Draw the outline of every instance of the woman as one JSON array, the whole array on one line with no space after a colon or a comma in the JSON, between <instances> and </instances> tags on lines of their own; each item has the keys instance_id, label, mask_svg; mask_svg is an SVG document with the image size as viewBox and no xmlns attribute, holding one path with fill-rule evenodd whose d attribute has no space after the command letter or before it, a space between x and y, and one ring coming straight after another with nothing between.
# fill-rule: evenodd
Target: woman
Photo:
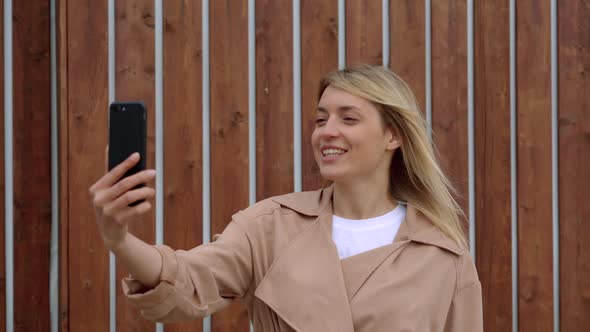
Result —
<instances>
[{"instance_id":1,"label":"woman","mask_svg":"<svg viewBox=\"0 0 590 332\"><path fill-rule=\"evenodd\" d=\"M146 319L171 322L209 315L237 298L245 304L256 331L482 331L481 285L467 247L460 221L460 209L452 195L452 188L436 162L423 119L411 91L399 78L383 67L360 65L328 74L320 83L316 123L312 138L313 151L322 176L332 184L318 191L287 194L265 200L235 214L227 228L210 243L187 251L175 251L164 245L150 246L127 232L127 222L151 209L149 201L132 208L126 206L132 201L151 198L155 191L148 187L132 190L136 185L153 180L154 170L144 171L116 183L139 159L133 155L90 187L96 211L98 225L106 246L128 267L132 277L123 280L123 290L128 299L138 305Z\"/></svg>"}]
</instances>

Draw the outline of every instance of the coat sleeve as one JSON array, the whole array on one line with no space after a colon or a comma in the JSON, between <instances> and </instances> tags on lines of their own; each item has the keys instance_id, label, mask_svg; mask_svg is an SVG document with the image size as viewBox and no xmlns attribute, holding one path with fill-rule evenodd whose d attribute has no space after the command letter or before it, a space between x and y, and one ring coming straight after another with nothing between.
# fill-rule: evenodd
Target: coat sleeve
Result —
<instances>
[{"instance_id":1,"label":"coat sleeve","mask_svg":"<svg viewBox=\"0 0 590 332\"><path fill-rule=\"evenodd\" d=\"M457 284L445 324L444 332L459 332L463 331L478 332L483 332L483 319L482 296L481 286L474 263L468 253L465 253L457 265Z\"/></svg>"},{"instance_id":2,"label":"coat sleeve","mask_svg":"<svg viewBox=\"0 0 590 332\"><path fill-rule=\"evenodd\" d=\"M459 332L463 331L478 332L483 332L482 302L481 293L481 286L479 282L474 282L473 284L462 289L454 296L447 318L444 331L447 332Z\"/></svg>"},{"instance_id":3,"label":"coat sleeve","mask_svg":"<svg viewBox=\"0 0 590 332\"><path fill-rule=\"evenodd\" d=\"M227 305L235 298L241 298L246 294L251 285L252 275L252 266L251 243L243 227L234 219L226 228L221 235L215 235L212 242L195 248L189 251L178 250L174 251L166 245L159 245L154 247L160 252L163 264L159 283L154 289L147 289L136 280L132 278L125 278L122 282L123 293L129 301L138 306L143 317L150 320L162 322L172 322L188 320L209 315Z\"/></svg>"}]
</instances>

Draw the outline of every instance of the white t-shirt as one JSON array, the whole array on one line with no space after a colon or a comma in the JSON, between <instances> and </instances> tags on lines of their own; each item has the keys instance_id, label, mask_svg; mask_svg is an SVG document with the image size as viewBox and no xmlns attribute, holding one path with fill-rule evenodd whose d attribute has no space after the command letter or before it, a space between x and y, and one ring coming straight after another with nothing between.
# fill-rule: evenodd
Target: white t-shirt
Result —
<instances>
[{"instance_id":1,"label":"white t-shirt","mask_svg":"<svg viewBox=\"0 0 590 332\"><path fill-rule=\"evenodd\" d=\"M399 203L395 209L383 215L368 219L356 220L341 218L333 214L333 224L332 237L337 247L340 259L342 259L392 243L406 214L406 206Z\"/></svg>"}]
</instances>

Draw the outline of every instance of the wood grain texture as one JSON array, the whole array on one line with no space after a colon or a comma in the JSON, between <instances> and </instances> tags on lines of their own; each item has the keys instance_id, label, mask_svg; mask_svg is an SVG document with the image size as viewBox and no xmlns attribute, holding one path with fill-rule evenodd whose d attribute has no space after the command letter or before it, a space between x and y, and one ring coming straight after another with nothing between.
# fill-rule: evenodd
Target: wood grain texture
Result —
<instances>
[{"instance_id":1,"label":"wood grain texture","mask_svg":"<svg viewBox=\"0 0 590 332\"><path fill-rule=\"evenodd\" d=\"M6 326L6 295L5 242L5 186L5 159L4 155L5 151L4 144L5 146L5 138L4 116L0 116L0 326ZM4 72L4 29L2 28L0 32L0 102L3 108L5 103L4 94L4 83L5 79ZM4 4L3 1L0 5L0 26L4 27Z\"/></svg>"},{"instance_id":2,"label":"wood grain texture","mask_svg":"<svg viewBox=\"0 0 590 332\"><path fill-rule=\"evenodd\" d=\"M346 18L346 64L365 63L377 65L382 65L382 1L347 1L345 6Z\"/></svg>"},{"instance_id":3,"label":"wood grain texture","mask_svg":"<svg viewBox=\"0 0 590 332\"><path fill-rule=\"evenodd\" d=\"M481 282L484 307L484 331L508 331L512 329L511 240L510 115L509 0L496 0L475 3L474 11L475 85L475 129L475 164L476 230L476 259L479 276Z\"/></svg>"},{"instance_id":4,"label":"wood grain texture","mask_svg":"<svg viewBox=\"0 0 590 332\"><path fill-rule=\"evenodd\" d=\"M59 260L59 331L64 332L69 332L69 297L70 287L69 282L70 278L69 271L69 243L68 239L69 225L69 172L69 150L68 95L67 85L69 73L67 69L68 53L68 43L67 32L68 34L67 0L61 0L56 2L57 59L57 63L58 123L58 129L59 186Z\"/></svg>"},{"instance_id":5,"label":"wood grain texture","mask_svg":"<svg viewBox=\"0 0 590 332\"><path fill-rule=\"evenodd\" d=\"M390 0L389 6L390 10L390 52L389 67L409 85L414 93L422 110L425 108L425 9L424 1L406 0Z\"/></svg>"},{"instance_id":6,"label":"wood grain texture","mask_svg":"<svg viewBox=\"0 0 590 332\"><path fill-rule=\"evenodd\" d=\"M248 61L248 13L246 0L234 1L216 1L210 3L210 57L211 135L210 139L211 155L211 234L221 233L236 212L248 206ZM212 331L249 331L247 311L236 300L232 305L212 316Z\"/></svg>"},{"instance_id":7,"label":"wood grain texture","mask_svg":"<svg viewBox=\"0 0 590 332\"><path fill-rule=\"evenodd\" d=\"M59 241L68 241L68 271L69 291L67 319L69 324L69 331L88 331L90 326L92 331L107 331L109 327L109 272L108 253L104 246L96 226L92 203L88 195L88 188L105 173L105 149L107 142L108 76L107 24L107 2L99 1L67 1L67 43L68 47L67 78L69 83L66 95L60 98L67 98L67 122L62 124L68 127L67 147L68 163L67 184L68 202L69 209L62 213L67 213L68 227L67 237Z\"/></svg>"},{"instance_id":8,"label":"wood grain texture","mask_svg":"<svg viewBox=\"0 0 590 332\"><path fill-rule=\"evenodd\" d=\"M121 0L116 2L115 9L115 22L116 32L115 36L116 90L115 95L117 100L139 100L144 102L147 108L147 169L155 169L155 75L155 40L154 2L138 0ZM155 328L154 323L146 320L140 315L139 310L126 300L122 293L118 288L117 293L117 331L123 332L134 331L146 331ZM138 222L132 222L129 226L129 231L148 243L155 243L155 204L152 204L153 209ZM123 265L117 263L117 280L121 280L129 274ZM153 182L149 186L156 186Z\"/></svg>"},{"instance_id":9,"label":"wood grain texture","mask_svg":"<svg viewBox=\"0 0 590 332\"><path fill-rule=\"evenodd\" d=\"M163 1L164 11L163 15L164 21L163 51L164 59L164 98L163 103L164 115L164 242L173 248L186 250L202 244L202 67L201 20L201 1L175 0ZM165 331L193 331L197 332L202 330L202 319L192 321L167 325Z\"/></svg>"},{"instance_id":10,"label":"wood grain texture","mask_svg":"<svg viewBox=\"0 0 590 332\"><path fill-rule=\"evenodd\" d=\"M256 0L256 112L257 116L256 129L257 200L293 191L293 75L292 4L286 1Z\"/></svg>"},{"instance_id":11,"label":"wood grain texture","mask_svg":"<svg viewBox=\"0 0 590 332\"><path fill-rule=\"evenodd\" d=\"M50 93L51 75L50 69L49 0L32 2L24 1L13 2L13 38L13 137L14 225L14 331L33 331L50 330L49 294L46 288L38 285L48 285L50 265L49 257L51 226L51 116Z\"/></svg>"},{"instance_id":12,"label":"wood grain texture","mask_svg":"<svg viewBox=\"0 0 590 332\"><path fill-rule=\"evenodd\" d=\"M551 175L551 87L550 64L550 3L531 0L517 1L516 51L517 105L518 157L517 176L518 194L517 199L518 203L519 271L519 321L520 331L550 331L553 325L552 246L552 213L551 204L552 200Z\"/></svg>"},{"instance_id":13,"label":"wood grain texture","mask_svg":"<svg viewBox=\"0 0 590 332\"><path fill-rule=\"evenodd\" d=\"M590 1L559 1L559 23L558 27L559 35L559 82L559 153L560 253L561 332L582 331L590 327L590 235L590 204L588 204L590 176L590 90L590 79L587 74L590 69L590 25L588 19L590 15Z\"/></svg>"},{"instance_id":14,"label":"wood grain texture","mask_svg":"<svg viewBox=\"0 0 590 332\"><path fill-rule=\"evenodd\" d=\"M432 2L432 114L432 124L433 140L438 149L438 157L444 171L461 196L458 200L466 215L468 215L468 155L467 146L468 142L467 131L467 39L466 0L442 0Z\"/></svg>"},{"instance_id":15,"label":"wood grain texture","mask_svg":"<svg viewBox=\"0 0 590 332\"><path fill-rule=\"evenodd\" d=\"M338 69L338 12L337 1L325 1L301 0L301 94L302 116L302 186L303 190L315 190L320 188L324 183L314 158L311 142L311 135L315 126L316 110L318 99L318 88L321 77L330 71Z\"/></svg>"}]
</instances>

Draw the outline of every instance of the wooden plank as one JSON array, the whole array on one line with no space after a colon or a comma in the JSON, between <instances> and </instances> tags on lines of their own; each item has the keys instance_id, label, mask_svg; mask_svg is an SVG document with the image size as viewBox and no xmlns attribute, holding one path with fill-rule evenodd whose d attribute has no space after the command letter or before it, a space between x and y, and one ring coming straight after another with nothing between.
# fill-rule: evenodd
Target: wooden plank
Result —
<instances>
[{"instance_id":1,"label":"wooden plank","mask_svg":"<svg viewBox=\"0 0 590 332\"><path fill-rule=\"evenodd\" d=\"M468 161L467 146L468 142L467 131L467 47L466 0L442 0L432 2L432 122L433 140L438 149L441 166L462 197L458 201L468 216Z\"/></svg>"},{"instance_id":2,"label":"wooden plank","mask_svg":"<svg viewBox=\"0 0 590 332\"><path fill-rule=\"evenodd\" d=\"M406 0L390 0L390 58L389 60L390 68L404 80L411 88L414 93L421 108L424 109L425 105L425 12L424 1Z\"/></svg>"},{"instance_id":3,"label":"wooden plank","mask_svg":"<svg viewBox=\"0 0 590 332\"><path fill-rule=\"evenodd\" d=\"M293 78L292 5L286 1L257 0L256 5L256 105L257 119L256 124L257 200L293 191Z\"/></svg>"},{"instance_id":4,"label":"wooden plank","mask_svg":"<svg viewBox=\"0 0 590 332\"><path fill-rule=\"evenodd\" d=\"M329 71L337 69L338 65L338 12L337 1L325 1L301 0L301 89L302 123L302 183L303 190L316 190L324 184L315 161L311 144L311 135L315 126L315 111L318 101L318 88L320 78Z\"/></svg>"},{"instance_id":5,"label":"wooden plank","mask_svg":"<svg viewBox=\"0 0 590 332\"><path fill-rule=\"evenodd\" d=\"M48 285L50 265L49 259L51 220L51 159L50 64L50 40L49 29L50 25L49 0L44 1L18 1L13 3L13 102L13 135L14 229L14 331L34 331L49 330L50 324L49 301L49 293L46 288L38 285Z\"/></svg>"},{"instance_id":6,"label":"wooden plank","mask_svg":"<svg viewBox=\"0 0 590 332\"><path fill-rule=\"evenodd\" d=\"M517 182L518 188L519 286L519 323L521 331L548 331L553 324L552 247L552 216L551 201L552 197L551 178L551 90L550 63L550 3L531 0L517 1L516 53L517 101L518 159Z\"/></svg>"},{"instance_id":7,"label":"wooden plank","mask_svg":"<svg viewBox=\"0 0 590 332\"><path fill-rule=\"evenodd\" d=\"M6 326L6 294L5 245L5 175L5 160L4 155L5 151L4 146L5 142L4 138L5 134L4 129L4 116L0 116L0 275L0 326ZM0 32L0 102L3 108L5 103L4 94L4 82L5 78L4 73L4 29L2 28ZM0 26L4 27L4 4L3 1L0 5Z\"/></svg>"},{"instance_id":8,"label":"wooden plank","mask_svg":"<svg viewBox=\"0 0 590 332\"><path fill-rule=\"evenodd\" d=\"M69 73L67 69L68 49L67 29L68 25L67 8L68 4L67 0L62 0L57 2L56 6L57 52L57 67L58 119L59 179L59 268L59 331L64 332L69 332L69 277L69 243L68 239L69 225L69 184L69 144L68 139L69 135L67 82Z\"/></svg>"},{"instance_id":9,"label":"wooden plank","mask_svg":"<svg viewBox=\"0 0 590 332\"><path fill-rule=\"evenodd\" d=\"M590 1L568 1L560 1L558 10L559 16L559 152L560 241L561 247L560 255L561 331L581 331L590 327L590 254L590 205L588 204L590 176L590 117L590 79L587 74L590 61L590 26L588 20L590 16Z\"/></svg>"},{"instance_id":10,"label":"wooden plank","mask_svg":"<svg viewBox=\"0 0 590 332\"><path fill-rule=\"evenodd\" d=\"M155 90L155 52L154 37L155 17L153 1L131 0L116 1L115 9L116 23L115 45L116 79L116 90L115 94L117 100L140 100L144 102L148 110L147 115L147 168L155 169ZM154 323L146 320L140 315L139 310L126 300L122 292L118 290L117 295L117 330L121 332L132 331L145 331L154 329ZM129 231L148 243L155 243L155 203L153 208L146 216L141 218L141 222L134 222L129 225ZM117 267L117 280L124 278L129 272L118 262Z\"/></svg>"},{"instance_id":11,"label":"wooden plank","mask_svg":"<svg viewBox=\"0 0 590 332\"><path fill-rule=\"evenodd\" d=\"M168 0L163 3L164 9L163 17L164 21L164 87L164 194L164 243L176 249L189 249L202 243L202 96L202 55L201 32L201 1ZM165 329L167 332L178 331L193 331L197 332L202 330L202 319L194 321L167 325Z\"/></svg>"},{"instance_id":12,"label":"wooden plank","mask_svg":"<svg viewBox=\"0 0 590 332\"><path fill-rule=\"evenodd\" d=\"M105 173L105 148L107 140L108 81L107 30L107 2L101 1L83 2L67 1L67 18L67 76L68 83L67 95L61 97L67 99L67 122L61 124L68 127L67 148L68 160L67 187L62 189L68 192L69 209L61 214L67 214L68 226L67 238L59 240L68 242L68 262L69 300L68 315L69 331L87 331L89 326L98 331L107 331L109 327L109 302L108 255L97 229L92 204L87 193L89 186Z\"/></svg>"},{"instance_id":13,"label":"wooden plank","mask_svg":"<svg viewBox=\"0 0 590 332\"><path fill-rule=\"evenodd\" d=\"M345 6L346 16L346 60L347 64L366 63L378 65L382 64L382 1L348 1Z\"/></svg>"},{"instance_id":14,"label":"wooden plank","mask_svg":"<svg viewBox=\"0 0 590 332\"><path fill-rule=\"evenodd\" d=\"M484 331L510 331L512 327L511 240L510 117L509 0L476 2L474 7L475 61L475 129L475 172L476 222L477 266L482 288L484 308Z\"/></svg>"},{"instance_id":15,"label":"wooden plank","mask_svg":"<svg viewBox=\"0 0 590 332\"><path fill-rule=\"evenodd\" d=\"M248 64L248 19L247 0L239 1L216 1L210 3L210 58L211 134L210 138L211 156L211 234L221 233L235 212L248 206ZM212 319L212 331L249 331L249 325L247 313L237 300L232 305L214 315Z\"/></svg>"}]
</instances>

